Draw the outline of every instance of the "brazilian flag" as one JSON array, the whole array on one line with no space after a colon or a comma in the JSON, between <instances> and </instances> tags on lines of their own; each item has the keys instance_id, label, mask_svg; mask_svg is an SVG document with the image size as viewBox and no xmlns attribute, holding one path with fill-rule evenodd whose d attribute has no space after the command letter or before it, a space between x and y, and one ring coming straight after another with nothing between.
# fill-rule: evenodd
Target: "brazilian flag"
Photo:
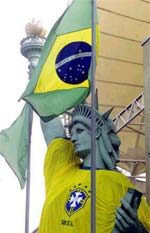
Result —
<instances>
[{"instance_id":1,"label":"brazilian flag","mask_svg":"<svg viewBox=\"0 0 150 233\"><path fill-rule=\"evenodd\" d=\"M43 120L47 121L59 115L69 109L76 106L84 101L90 92L90 80L91 72L90 72L92 52L92 0L74 0L72 3L54 25L48 36L37 66L34 72L33 76L21 98L28 102ZM98 43L99 33L97 15L96 17L95 24L96 30L97 52L98 50Z\"/></svg>"},{"instance_id":2,"label":"brazilian flag","mask_svg":"<svg viewBox=\"0 0 150 233\"><path fill-rule=\"evenodd\" d=\"M0 132L0 154L4 157L6 161L17 177L19 181L21 188L23 189L25 185L26 177L27 159L29 143L29 135L28 130L30 118L29 120L29 105L25 104L24 108L19 116L13 123L9 128L5 129Z\"/></svg>"}]
</instances>

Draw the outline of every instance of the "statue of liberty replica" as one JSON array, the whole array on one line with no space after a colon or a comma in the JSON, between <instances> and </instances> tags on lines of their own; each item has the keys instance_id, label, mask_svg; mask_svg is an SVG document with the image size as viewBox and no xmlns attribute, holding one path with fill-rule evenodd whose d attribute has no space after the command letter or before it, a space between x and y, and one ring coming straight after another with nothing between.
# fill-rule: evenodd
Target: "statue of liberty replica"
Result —
<instances>
[{"instance_id":1,"label":"statue of liberty replica","mask_svg":"<svg viewBox=\"0 0 150 233\"><path fill-rule=\"evenodd\" d=\"M44 171L46 194L46 198L42 213L39 229L38 233L73 233L77 232L82 233L90 233L90 218L91 188L91 107L82 103L70 113L71 119L67 126L69 130L70 138L66 138L65 133L59 117L47 123L41 122L43 133L48 147L45 159ZM95 111L95 142L96 164L96 233L118 233L141 233L150 231L150 210L145 200L137 190L135 186L129 181L127 177L120 173L116 168L116 164L119 160L119 153L120 139L116 134L114 125L112 120L109 116L112 110L102 113Z\"/></svg>"}]
</instances>

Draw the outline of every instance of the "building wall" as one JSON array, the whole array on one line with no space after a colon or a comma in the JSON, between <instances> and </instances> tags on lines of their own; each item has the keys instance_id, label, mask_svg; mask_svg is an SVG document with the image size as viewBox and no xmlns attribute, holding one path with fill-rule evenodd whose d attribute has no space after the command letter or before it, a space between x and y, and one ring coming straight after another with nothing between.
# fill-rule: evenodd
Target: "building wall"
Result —
<instances>
[{"instance_id":1,"label":"building wall","mask_svg":"<svg viewBox=\"0 0 150 233\"><path fill-rule=\"evenodd\" d=\"M114 116L118 112L143 91L143 55L142 50L141 43L150 33L150 1L143 0L97 0L98 12L100 24L101 32L101 36L99 60L96 78L96 86L98 87L99 91L100 106L104 109L106 109L110 106L115 106Z\"/></svg>"},{"instance_id":2,"label":"building wall","mask_svg":"<svg viewBox=\"0 0 150 233\"><path fill-rule=\"evenodd\" d=\"M100 49L96 77L96 87L98 87L99 93L99 111L105 111L114 106L112 117L117 114L142 92L144 91L143 82L144 84L143 65L143 51L141 43L146 37L150 35L150 0L97 0L97 3L101 34L100 35ZM145 140L144 136L126 128L119 133L122 143L120 149L122 158L145 159ZM131 171L136 171L135 167L135 163L125 163L124 167ZM141 167L143 172L146 166L142 163L137 165ZM142 130L139 125L139 130Z\"/></svg>"}]
</instances>

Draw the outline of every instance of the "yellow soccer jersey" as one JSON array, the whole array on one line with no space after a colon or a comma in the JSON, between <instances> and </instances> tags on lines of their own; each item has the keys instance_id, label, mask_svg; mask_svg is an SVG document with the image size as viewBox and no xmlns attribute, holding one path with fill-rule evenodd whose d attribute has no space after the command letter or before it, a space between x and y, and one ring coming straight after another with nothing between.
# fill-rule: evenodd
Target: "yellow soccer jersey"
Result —
<instances>
[{"instance_id":1,"label":"yellow soccer jersey","mask_svg":"<svg viewBox=\"0 0 150 233\"><path fill-rule=\"evenodd\" d=\"M56 139L49 145L45 160L44 169L46 192L46 198L42 213L39 229L38 233L90 233L90 209L91 191L90 176L91 178L90 170L80 169L80 160L73 155L73 146L70 141L63 139ZM111 233L114 225L114 223L116 208L120 206L120 200L125 194L129 186L130 187L134 187L125 176L118 172L106 170L97 170L96 173L96 233ZM138 211L139 219L147 230L150 230L150 210L143 197Z\"/></svg>"}]
</instances>

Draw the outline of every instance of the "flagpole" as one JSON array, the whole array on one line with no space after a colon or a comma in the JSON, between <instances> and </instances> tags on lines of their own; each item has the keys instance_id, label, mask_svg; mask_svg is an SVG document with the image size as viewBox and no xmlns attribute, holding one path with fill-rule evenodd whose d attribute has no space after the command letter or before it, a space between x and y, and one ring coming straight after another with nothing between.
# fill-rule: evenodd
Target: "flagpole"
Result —
<instances>
[{"instance_id":1,"label":"flagpole","mask_svg":"<svg viewBox=\"0 0 150 233\"><path fill-rule=\"evenodd\" d=\"M32 22L27 24L25 28L27 37L21 41L21 54L28 59L29 63L29 80L31 79L35 68L38 62L42 49L43 46L45 42L45 38L40 36L40 34L46 30L39 24L41 23L34 20ZM27 165L26 192L26 197L25 216L25 233L29 233L29 225L30 221L29 217L30 213L30 190L31 170L31 139L32 131L33 115L33 111L31 107L29 105L29 116L28 135L28 148L27 161Z\"/></svg>"},{"instance_id":2,"label":"flagpole","mask_svg":"<svg viewBox=\"0 0 150 233\"><path fill-rule=\"evenodd\" d=\"M95 112L94 114L95 106L95 78L96 54L95 50L96 44L96 37L95 18L95 14L96 16L95 8L96 10L95 4L95 0L92 0L92 65L91 70L92 76L91 87L92 85L91 92L92 113L91 122L91 149L92 147L91 154L91 233L96 233L96 163L95 146Z\"/></svg>"},{"instance_id":3,"label":"flagpole","mask_svg":"<svg viewBox=\"0 0 150 233\"><path fill-rule=\"evenodd\" d=\"M31 107L29 106L29 117L28 134L28 144L27 165L27 173L26 190L26 206L25 210L26 208L25 215L25 233L29 233L29 218L30 202L30 183L31 173L30 175L31 169L31 140L32 128L33 116L33 112Z\"/></svg>"}]
</instances>

